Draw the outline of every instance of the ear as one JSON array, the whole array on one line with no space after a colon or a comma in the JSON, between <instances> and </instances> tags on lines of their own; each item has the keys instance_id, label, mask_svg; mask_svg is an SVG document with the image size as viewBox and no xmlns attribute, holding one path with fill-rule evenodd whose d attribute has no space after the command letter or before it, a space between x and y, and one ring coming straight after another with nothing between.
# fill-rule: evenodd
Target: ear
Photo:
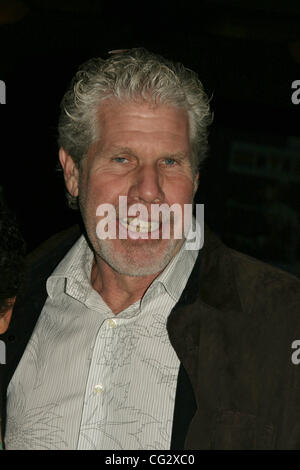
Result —
<instances>
[{"instance_id":1,"label":"ear","mask_svg":"<svg viewBox=\"0 0 300 470\"><path fill-rule=\"evenodd\" d=\"M15 301L15 297L13 300L12 298L12 303L8 310L3 314L0 315L0 334L1 334L5 333L8 328L11 318L13 310L13 306Z\"/></svg>"},{"instance_id":2,"label":"ear","mask_svg":"<svg viewBox=\"0 0 300 470\"><path fill-rule=\"evenodd\" d=\"M59 150L59 158L64 174L65 183L68 191L72 196L77 197L78 195L79 176L79 172L77 167L74 162L71 156L65 152L65 150L61 147Z\"/></svg>"}]
</instances>

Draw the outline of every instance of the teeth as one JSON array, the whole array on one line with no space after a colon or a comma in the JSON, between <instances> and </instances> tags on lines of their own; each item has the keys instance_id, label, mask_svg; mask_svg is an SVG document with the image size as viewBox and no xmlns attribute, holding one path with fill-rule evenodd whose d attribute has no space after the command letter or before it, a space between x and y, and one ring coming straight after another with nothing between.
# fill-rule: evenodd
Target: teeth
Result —
<instances>
[{"instance_id":1,"label":"teeth","mask_svg":"<svg viewBox=\"0 0 300 470\"><path fill-rule=\"evenodd\" d=\"M130 219L128 218L120 219L120 223L129 231L134 232L138 232L143 233L148 232L152 232L158 229L159 227L159 223L157 222L149 222L143 221L139 219L136 217L137 218Z\"/></svg>"}]
</instances>

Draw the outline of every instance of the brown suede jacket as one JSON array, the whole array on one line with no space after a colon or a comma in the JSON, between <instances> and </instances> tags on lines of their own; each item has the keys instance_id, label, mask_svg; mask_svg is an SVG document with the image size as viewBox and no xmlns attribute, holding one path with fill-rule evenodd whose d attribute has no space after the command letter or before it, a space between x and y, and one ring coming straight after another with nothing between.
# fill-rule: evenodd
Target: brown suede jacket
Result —
<instances>
[{"instance_id":1,"label":"brown suede jacket","mask_svg":"<svg viewBox=\"0 0 300 470\"><path fill-rule=\"evenodd\" d=\"M292 342L300 338L300 281L292 275L229 248L206 226L204 244L180 300L170 314L167 326L171 342L181 362L176 394L171 449L300 449L300 365L292 363ZM47 296L45 285L48 277L76 240L80 234L78 227L73 228L53 237L28 258L28 283L22 294L18 296L11 324L7 332L1 338L7 344L7 364L1 365L2 437L5 441L6 403L6 389L24 351Z\"/></svg>"}]
</instances>

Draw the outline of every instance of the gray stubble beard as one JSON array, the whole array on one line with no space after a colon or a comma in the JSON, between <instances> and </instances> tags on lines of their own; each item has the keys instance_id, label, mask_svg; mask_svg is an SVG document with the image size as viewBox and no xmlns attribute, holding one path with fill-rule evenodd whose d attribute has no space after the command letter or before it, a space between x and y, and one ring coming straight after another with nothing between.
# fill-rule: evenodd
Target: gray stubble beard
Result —
<instances>
[{"instance_id":1,"label":"gray stubble beard","mask_svg":"<svg viewBox=\"0 0 300 470\"><path fill-rule=\"evenodd\" d=\"M146 251L148 256L145 256L145 263L141 264L140 257L138 264L134 258L134 253L137 249L135 246L129 247L121 253L114 250L113 244L113 240L101 240L97 239L98 249L96 251L96 255L103 259L110 267L120 274L135 277L148 276L156 274L162 271L169 263L179 250L183 240L176 240L172 239L168 240L169 244L163 251L164 252L160 255L156 252L157 248L150 247L147 241L143 242L146 246L137 248ZM161 242L161 240L155 240L155 246ZM125 244L128 240L124 240ZM153 252L153 256L151 256L151 252Z\"/></svg>"}]
</instances>

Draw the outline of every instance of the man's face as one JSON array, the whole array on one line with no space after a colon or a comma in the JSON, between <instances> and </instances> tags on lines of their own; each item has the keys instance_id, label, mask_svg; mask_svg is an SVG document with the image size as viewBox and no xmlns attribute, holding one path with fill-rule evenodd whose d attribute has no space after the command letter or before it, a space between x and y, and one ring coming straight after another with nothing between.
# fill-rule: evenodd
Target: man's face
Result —
<instances>
[{"instance_id":1,"label":"man's face","mask_svg":"<svg viewBox=\"0 0 300 470\"><path fill-rule=\"evenodd\" d=\"M190 160L189 130L187 113L180 109L163 105L155 107L145 103L121 102L114 100L107 100L102 104L98 117L100 139L91 146L77 178L77 183L73 181L71 193L79 196L79 204L87 232L97 257L119 273L134 276L146 276L161 272L183 244L183 239L174 239L172 229L170 239L163 239L160 226L158 239L151 239L151 232L140 238L132 238L119 212L119 196L126 196L128 208L133 204L143 204L151 217L151 204L166 204L170 206L176 202L183 208L183 204L191 204L197 187L196 181L193 176ZM98 239L96 232L97 223L103 218L96 215L97 207L103 203L113 205L116 210L116 239ZM127 239L120 239L118 234L127 232ZM144 224L143 229L148 226Z\"/></svg>"}]
</instances>

